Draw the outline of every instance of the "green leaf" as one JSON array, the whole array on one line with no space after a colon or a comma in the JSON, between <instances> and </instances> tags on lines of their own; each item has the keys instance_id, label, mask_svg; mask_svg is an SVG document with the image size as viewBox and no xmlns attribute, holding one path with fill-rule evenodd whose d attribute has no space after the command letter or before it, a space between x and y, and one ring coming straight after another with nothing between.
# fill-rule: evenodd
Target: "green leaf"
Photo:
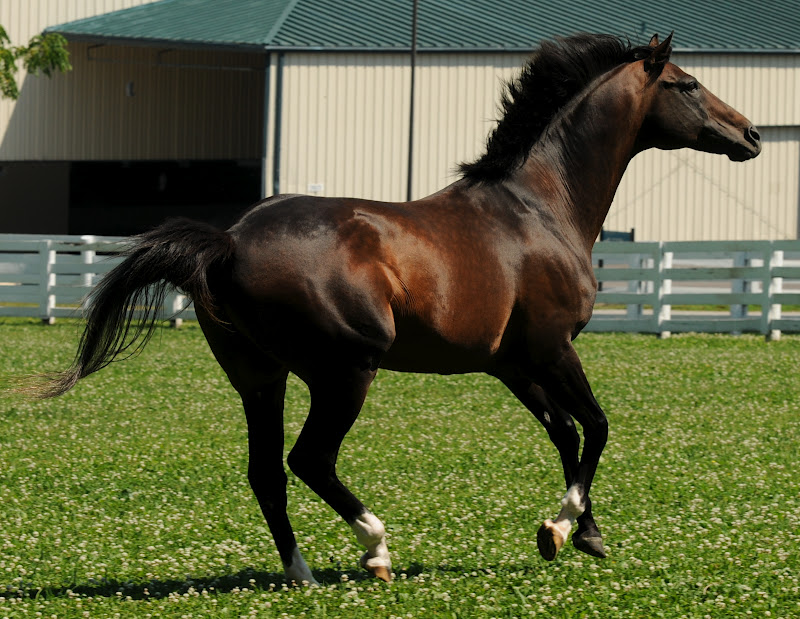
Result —
<instances>
[{"instance_id":1,"label":"green leaf","mask_svg":"<svg viewBox=\"0 0 800 619\"><path fill-rule=\"evenodd\" d=\"M50 78L55 71L64 73L72 69L67 49L67 41L62 35L53 33L34 36L27 46L10 47L10 39L5 29L0 25L0 97L16 100L19 96L19 88L16 81L17 61L21 60L26 70L33 75L43 74Z\"/></svg>"},{"instance_id":2,"label":"green leaf","mask_svg":"<svg viewBox=\"0 0 800 619\"><path fill-rule=\"evenodd\" d=\"M20 56L27 71L35 76L42 73L50 78L55 70L64 73L72 69L69 59L69 54L67 50L67 41L62 35L54 33L42 35L37 35L32 38L27 48L20 48Z\"/></svg>"}]
</instances>

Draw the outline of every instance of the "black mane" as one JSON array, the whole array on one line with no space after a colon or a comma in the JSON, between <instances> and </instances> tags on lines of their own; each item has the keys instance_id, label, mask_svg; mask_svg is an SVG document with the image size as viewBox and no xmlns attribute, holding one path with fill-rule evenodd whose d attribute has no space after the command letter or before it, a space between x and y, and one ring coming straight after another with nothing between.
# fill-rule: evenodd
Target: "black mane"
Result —
<instances>
[{"instance_id":1,"label":"black mane","mask_svg":"<svg viewBox=\"0 0 800 619\"><path fill-rule=\"evenodd\" d=\"M486 153L474 162L460 164L459 169L465 179L474 183L499 181L506 178L523 164L534 145L561 108L598 76L622 64L647 57L652 49L647 46L634 47L628 42L612 35L579 34L572 36L543 42L525 66L518 77L507 84L501 102L502 117L488 138Z\"/></svg>"}]
</instances>

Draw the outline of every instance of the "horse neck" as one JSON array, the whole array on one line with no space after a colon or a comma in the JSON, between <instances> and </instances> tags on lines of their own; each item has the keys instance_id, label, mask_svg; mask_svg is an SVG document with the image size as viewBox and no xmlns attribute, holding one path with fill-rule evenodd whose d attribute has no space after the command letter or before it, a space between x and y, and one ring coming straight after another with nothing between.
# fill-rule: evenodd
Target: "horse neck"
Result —
<instances>
[{"instance_id":1,"label":"horse neck","mask_svg":"<svg viewBox=\"0 0 800 619\"><path fill-rule=\"evenodd\" d=\"M631 88L629 80L631 66L627 65L600 78L564 110L543 136L520 171L522 178L518 179L539 193L544 192L551 207L577 231L586 249L590 251L601 230L616 191L629 162L636 153L636 140L644 118L644 105L640 95L643 89L643 81Z\"/></svg>"}]
</instances>

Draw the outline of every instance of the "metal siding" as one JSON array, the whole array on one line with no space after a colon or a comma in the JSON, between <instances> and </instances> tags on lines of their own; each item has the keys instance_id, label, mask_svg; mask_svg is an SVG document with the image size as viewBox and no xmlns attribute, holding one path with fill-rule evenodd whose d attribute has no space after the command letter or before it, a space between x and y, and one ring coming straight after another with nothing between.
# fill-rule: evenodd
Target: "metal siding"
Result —
<instances>
[{"instance_id":1,"label":"metal siding","mask_svg":"<svg viewBox=\"0 0 800 619\"><path fill-rule=\"evenodd\" d=\"M309 193L311 185L321 184L324 188L320 193L324 195L349 195L372 199L399 200L404 198L408 121L409 74L406 57L391 55L341 54L329 55L287 54L284 69L282 109L283 122L281 152L281 191L285 193Z\"/></svg>"},{"instance_id":2,"label":"metal siding","mask_svg":"<svg viewBox=\"0 0 800 619\"><path fill-rule=\"evenodd\" d=\"M40 33L49 25L75 20L112 11L150 3L158 0L87 0L66 2L62 0L3 0L0 4L0 22L7 32L13 45L24 45L35 35ZM15 109L15 102L0 98L0 160L7 159L20 160L19 143L7 144L4 135ZM38 130L30 139L33 144L37 142L40 148L34 150L40 152L45 138ZM21 66L17 76L18 85L26 82L26 71ZM34 105L40 111L43 104L38 101ZM56 114L65 119L61 110L56 110Z\"/></svg>"},{"instance_id":3,"label":"metal siding","mask_svg":"<svg viewBox=\"0 0 800 619\"><path fill-rule=\"evenodd\" d=\"M323 195L349 195L371 199L404 200L406 196L410 73L407 55L331 54L326 56L294 53L286 55L283 108L283 138L281 148L281 191L307 193L311 185L324 184ZM420 197L434 192L455 180L457 164L480 154L497 113L497 105L503 80L520 66L522 57L514 55L452 55L420 56L417 79L413 197Z\"/></svg>"},{"instance_id":4,"label":"metal siding","mask_svg":"<svg viewBox=\"0 0 800 619\"><path fill-rule=\"evenodd\" d=\"M768 128L762 128L764 148L760 158L744 163L733 163L724 157L686 150L670 151L648 151L634 158L621 184L606 223L606 228L616 230L635 228L636 240L756 240L797 238L800 201L800 127Z\"/></svg>"},{"instance_id":5,"label":"metal siding","mask_svg":"<svg viewBox=\"0 0 800 619\"><path fill-rule=\"evenodd\" d=\"M70 45L74 70L66 75L56 75L51 79L28 78L24 81L20 98L0 142L0 160L217 159L261 158L263 147L261 121L263 110L263 56L250 54L173 51L166 54L159 66L156 49L106 46L90 50L86 44ZM206 67L245 66L253 70L202 68ZM126 85L133 82L134 96L126 96Z\"/></svg>"},{"instance_id":6,"label":"metal siding","mask_svg":"<svg viewBox=\"0 0 800 619\"><path fill-rule=\"evenodd\" d=\"M106 46L91 50L94 60L88 60L89 47L85 44L73 43L69 47L74 71L47 78L26 77L24 70L17 74L22 94L17 102L0 101L0 160L204 159L261 158L263 146L261 120L263 112L263 57L259 54L176 51L166 54L163 62L184 65L250 66L254 71L223 70L156 66L158 49ZM64 2L57 0L33 0L29 2L0 2L0 21L6 28L14 43L23 43L49 25L143 4L152 0L100 0L77 2ZM134 83L136 96L125 97L125 86L130 80Z\"/></svg>"},{"instance_id":7,"label":"metal siding","mask_svg":"<svg viewBox=\"0 0 800 619\"><path fill-rule=\"evenodd\" d=\"M759 124L766 144L761 158L739 165L723 157L683 150L668 152L650 151L635 158L621 185L607 223L608 229L636 229L637 240L691 240L793 238L797 235L800 176L800 127L769 127L774 122L800 125L800 114L790 102L773 103L771 92L788 93L797 87L797 70L788 59L776 57L744 57L730 58L676 56L676 62L694 74L711 89ZM408 57L404 55L287 54L284 100L281 191L308 193L312 184L323 184L322 195L344 195L387 200L405 200L409 85ZM501 85L516 72L525 58L518 55L421 55L418 63L413 198L430 194L454 181L456 164L479 155L496 118Z\"/></svg>"},{"instance_id":8,"label":"metal siding","mask_svg":"<svg viewBox=\"0 0 800 619\"><path fill-rule=\"evenodd\" d=\"M412 189L413 197L421 197L434 192L458 179L457 165L478 156L484 149L487 135L495 126L500 96L504 84L522 65L525 56L510 54L444 54L422 56L418 66L418 80L415 137L414 183Z\"/></svg>"},{"instance_id":9,"label":"metal siding","mask_svg":"<svg viewBox=\"0 0 800 619\"><path fill-rule=\"evenodd\" d=\"M800 54L784 55L763 55L685 54L675 53L672 59L676 64L699 79L709 90L747 116L758 126L800 126Z\"/></svg>"}]
</instances>

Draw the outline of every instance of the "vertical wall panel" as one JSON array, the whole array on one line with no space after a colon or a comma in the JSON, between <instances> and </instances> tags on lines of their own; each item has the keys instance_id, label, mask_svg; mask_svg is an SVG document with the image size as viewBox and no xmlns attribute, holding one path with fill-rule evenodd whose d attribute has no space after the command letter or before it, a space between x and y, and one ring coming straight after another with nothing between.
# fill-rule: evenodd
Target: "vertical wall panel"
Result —
<instances>
[{"instance_id":1,"label":"vertical wall panel","mask_svg":"<svg viewBox=\"0 0 800 619\"><path fill-rule=\"evenodd\" d=\"M607 221L607 228L623 230L635 227L638 240L658 240L795 238L798 228L798 188L800 181L800 93L793 99L800 83L800 56L703 56L675 55L676 62L759 125L765 140L764 152L757 160L738 165L723 157L683 150L670 152L650 151L635 158L626 174ZM410 73L407 55L288 54L285 80L281 191L305 193L320 186L322 195L347 195L388 200L405 200ZM522 55L431 54L418 57L413 197L428 195L454 181L456 164L479 156L497 117L499 97L504 82L514 75L525 59Z\"/></svg>"},{"instance_id":2,"label":"vertical wall panel","mask_svg":"<svg viewBox=\"0 0 800 619\"><path fill-rule=\"evenodd\" d=\"M152 2L157 0L80 0L76 1L52 0L1 0L0 5L0 22L6 30L13 45L24 45L35 35L41 33L45 28L79 19ZM15 107L14 102L0 99L0 141L2 139ZM19 157L9 153L7 149L0 149L0 159L19 159ZM26 71L21 67L17 77L19 85L26 82Z\"/></svg>"},{"instance_id":3,"label":"vertical wall panel","mask_svg":"<svg viewBox=\"0 0 800 619\"><path fill-rule=\"evenodd\" d=\"M284 82L281 192L308 192L310 186L324 185L324 195L345 195L388 200L404 200L406 196L410 89L410 73L408 57L404 55L330 54L287 54ZM415 149L413 197L428 195L454 181L456 164L479 155L487 135L494 125L502 82L521 64L522 57L499 54L491 55L420 55L417 77L414 144Z\"/></svg>"},{"instance_id":4,"label":"vertical wall panel","mask_svg":"<svg viewBox=\"0 0 800 619\"><path fill-rule=\"evenodd\" d=\"M476 158L483 152L488 134L496 124L500 96L505 82L516 73L525 59L524 55L506 54L444 54L423 56L419 66L415 142L417 153L415 160L413 195L419 197L430 194L458 179L457 164Z\"/></svg>"},{"instance_id":5,"label":"vertical wall panel","mask_svg":"<svg viewBox=\"0 0 800 619\"><path fill-rule=\"evenodd\" d=\"M731 162L725 157L686 150L670 151L648 151L637 156L630 165L622 182L606 223L607 229L622 230L636 228L636 240L675 240L776 239L797 238L800 201L800 127L782 128L761 128L765 147L757 159L742 163Z\"/></svg>"},{"instance_id":6,"label":"vertical wall panel","mask_svg":"<svg viewBox=\"0 0 800 619\"><path fill-rule=\"evenodd\" d=\"M404 196L407 148L409 75L406 58L393 55L342 54L287 54L284 70L282 110L283 122L281 152L281 191L307 193L318 187L323 195L345 195L388 200L401 200Z\"/></svg>"},{"instance_id":7,"label":"vertical wall panel","mask_svg":"<svg viewBox=\"0 0 800 619\"><path fill-rule=\"evenodd\" d=\"M66 75L56 74L51 79L25 78L19 99L0 139L0 160L210 159L261 158L263 146L262 134L264 55L226 52L178 51L161 52L153 48L109 46L92 47L77 43L70 45L74 70ZM130 83L133 96L129 96Z\"/></svg>"}]
</instances>

